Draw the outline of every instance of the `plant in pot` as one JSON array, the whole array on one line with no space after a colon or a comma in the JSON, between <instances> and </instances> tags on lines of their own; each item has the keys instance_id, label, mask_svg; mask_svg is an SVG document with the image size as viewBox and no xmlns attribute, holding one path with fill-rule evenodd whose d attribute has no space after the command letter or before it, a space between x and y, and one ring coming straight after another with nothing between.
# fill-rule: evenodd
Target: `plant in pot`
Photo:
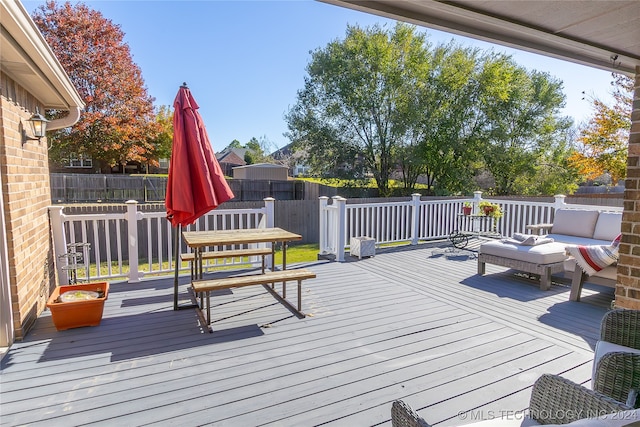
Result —
<instances>
[{"instance_id":1,"label":"plant in pot","mask_svg":"<svg viewBox=\"0 0 640 427\"><path fill-rule=\"evenodd\" d=\"M47 306L51 312L53 321L57 330L64 330L72 328L87 326L96 326L100 324L103 312L104 304L108 296L109 290L109 284L105 282L57 286L54 291L48 299Z\"/></svg>"},{"instance_id":2,"label":"plant in pot","mask_svg":"<svg viewBox=\"0 0 640 427\"><path fill-rule=\"evenodd\" d=\"M497 221L499 218L503 217L503 212L501 208L497 203L493 203L486 201L481 201L478 205L479 210L481 214L485 215L485 216L493 218L493 228L495 229Z\"/></svg>"},{"instance_id":3,"label":"plant in pot","mask_svg":"<svg viewBox=\"0 0 640 427\"><path fill-rule=\"evenodd\" d=\"M463 207L463 214L466 216L471 215L473 208L473 206L471 202L464 202Z\"/></svg>"}]
</instances>

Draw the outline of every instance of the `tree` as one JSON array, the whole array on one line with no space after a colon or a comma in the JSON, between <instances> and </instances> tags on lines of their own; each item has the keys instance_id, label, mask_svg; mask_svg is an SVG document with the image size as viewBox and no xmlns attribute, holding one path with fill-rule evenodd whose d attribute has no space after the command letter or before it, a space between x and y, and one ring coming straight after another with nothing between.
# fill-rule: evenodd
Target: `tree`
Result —
<instances>
[{"instance_id":1,"label":"tree","mask_svg":"<svg viewBox=\"0 0 640 427\"><path fill-rule=\"evenodd\" d=\"M55 132L51 136L52 147L51 159L60 161L72 154L87 155L104 168L133 161L144 163L149 160L149 153L154 151L153 142L157 136L158 127L154 120L153 99L148 95L139 67L133 63L128 45L123 40L124 34L119 27L98 12L81 3L74 5L67 2L59 6L53 1L49 1L33 13L33 19L66 71L85 103L85 108L78 123L71 128ZM52 112L54 118L63 112Z\"/></svg>"},{"instance_id":2,"label":"tree","mask_svg":"<svg viewBox=\"0 0 640 427\"><path fill-rule=\"evenodd\" d=\"M357 173L356 159L361 156L365 169L372 173L382 196L388 195L390 177L396 166L395 155L407 133L405 128L410 106L410 97L416 83L421 81L420 74L426 72L429 63L424 36L417 33L414 27L398 23L392 31L386 31L378 25L368 30L349 25L345 40L330 42L326 48L314 50L307 72L304 88L298 92L298 101L286 116L291 141L307 150L309 163L315 173L331 170Z\"/></svg>"},{"instance_id":3,"label":"tree","mask_svg":"<svg viewBox=\"0 0 640 427\"><path fill-rule=\"evenodd\" d=\"M557 145L562 141L561 134L571 126L571 121L558 115L564 103L565 96L562 92L562 82L544 73L534 71L530 72L518 66L506 57L504 62L497 73L489 78L491 83L482 85L486 94L481 107L487 117L487 145L484 151L484 163L495 179L495 193L504 195L511 194L534 194L540 179L538 167L543 161L547 163L555 158L546 156Z\"/></svg>"},{"instance_id":4,"label":"tree","mask_svg":"<svg viewBox=\"0 0 640 427\"><path fill-rule=\"evenodd\" d=\"M478 107L481 79L478 77L484 60L477 49L464 48L450 43L437 46L433 51L428 80L419 86L420 90L415 93L419 100L411 109L415 117L414 131L419 133L419 147L416 155L420 155L425 164L425 174L430 185L437 183L437 193L442 194L468 193L475 188L473 179L480 164L481 143L483 139L480 131L485 123Z\"/></svg>"},{"instance_id":5,"label":"tree","mask_svg":"<svg viewBox=\"0 0 640 427\"><path fill-rule=\"evenodd\" d=\"M147 161L146 160L147 165L151 165L158 166L159 159L170 159L172 150L173 138L173 111L171 106L165 105L156 108L155 122L156 128L155 137L152 137L150 141L151 150L146 153Z\"/></svg>"},{"instance_id":6,"label":"tree","mask_svg":"<svg viewBox=\"0 0 640 427\"><path fill-rule=\"evenodd\" d=\"M528 72L506 55L466 48L452 43L431 47L414 27L398 23L392 31L385 31L377 26L367 30L348 26L345 41L336 41L312 53L304 88L298 92L298 100L286 117L290 138L295 146L304 149L313 172L335 173L340 171L351 177L372 172L382 196L389 194L389 179L395 171L399 171L406 189L411 191L420 177L426 178L430 191L441 194L468 193L476 188L475 176L487 168L493 176L498 194L509 194L531 188L540 181L538 165L542 162L556 161L558 157L552 156L567 121L556 115L564 101L560 83L544 73ZM363 169L358 168L357 158L363 158Z\"/></svg>"},{"instance_id":7,"label":"tree","mask_svg":"<svg viewBox=\"0 0 640 427\"><path fill-rule=\"evenodd\" d=\"M614 184L626 176L626 166L628 151L628 144L631 121L633 82L631 78L621 75L613 74L614 104L610 105L596 98L591 99L594 111L593 115L587 124L581 128L576 149L570 158L570 162L588 179L594 179L605 173L609 173Z\"/></svg>"}]
</instances>

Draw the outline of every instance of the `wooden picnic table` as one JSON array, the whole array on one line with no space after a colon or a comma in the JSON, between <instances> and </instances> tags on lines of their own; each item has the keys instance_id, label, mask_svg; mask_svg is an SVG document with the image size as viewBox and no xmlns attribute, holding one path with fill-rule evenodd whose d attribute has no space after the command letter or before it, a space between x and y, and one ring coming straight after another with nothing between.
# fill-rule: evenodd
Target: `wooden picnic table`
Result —
<instances>
[{"instance_id":1,"label":"wooden picnic table","mask_svg":"<svg viewBox=\"0 0 640 427\"><path fill-rule=\"evenodd\" d=\"M303 269L286 272L286 250L288 242L301 240L303 236L278 228L260 228L258 229L218 230L210 231L193 231L183 232L183 238L188 246L194 250L194 268L192 276L192 288L196 296L200 296L200 312L201 314L204 304L203 297L206 297L206 323L211 333L211 314L210 291L218 289L257 285L265 285L271 282L271 287L265 286L277 299L300 317L305 317L301 310L301 302L302 298L301 289L303 279L315 277L315 273ZM240 252L255 253L253 249L234 249L237 245L257 244L259 243L271 243L271 273L265 273L263 260L262 274L256 275L226 278L213 280L203 280L203 249L209 247L216 247L220 248L214 253L224 256L224 252L228 252L230 257L236 256ZM286 280L296 280L298 285L298 294L297 307L292 305L286 298ZM275 272L275 246L276 242L281 242L283 252L282 271ZM282 281L282 295L277 293L273 284L277 281ZM234 248L225 250L228 245Z\"/></svg>"},{"instance_id":2,"label":"wooden picnic table","mask_svg":"<svg viewBox=\"0 0 640 427\"><path fill-rule=\"evenodd\" d=\"M202 250L207 247L219 247L258 243L272 243L272 248L271 270L275 272L275 243L282 242L283 254L282 270L286 270L286 250L288 242L301 240L302 236L280 228L257 228L254 229L220 230L198 231L189 231L183 232L183 238L187 245L194 250L195 258L195 270L198 278L202 278L203 271L202 254Z\"/></svg>"}]
</instances>

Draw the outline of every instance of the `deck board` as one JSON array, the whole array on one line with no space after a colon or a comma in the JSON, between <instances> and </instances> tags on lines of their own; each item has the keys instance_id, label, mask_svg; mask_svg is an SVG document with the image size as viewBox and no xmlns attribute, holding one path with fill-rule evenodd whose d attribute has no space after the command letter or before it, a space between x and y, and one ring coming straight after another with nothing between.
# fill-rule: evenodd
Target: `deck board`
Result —
<instances>
[{"instance_id":1,"label":"deck board","mask_svg":"<svg viewBox=\"0 0 640 427\"><path fill-rule=\"evenodd\" d=\"M487 265L487 275L479 278L473 251L454 251L431 244L378 250L376 257L359 259L347 256L347 263L320 261L299 266L315 271L317 278L303 281L303 311L310 315L300 320L261 287L238 288L212 293L212 333L207 333L195 309L173 311L173 278L149 279L137 284L113 283L101 326L56 332L48 312L42 314L25 340L12 346L2 362L2 425L216 425L225 426L248 425L294 426L305 425L363 426L390 425L390 402L401 397L429 421L443 427L463 423L459 410L475 417L499 411L521 412L527 407L532 383L544 372L556 373L581 383L589 382L593 345L598 337L600 320L613 296L607 288L585 286L583 302L568 302L569 286L559 278L549 291L539 291L537 283L502 267ZM189 302L188 277L181 277L180 302Z\"/></svg>"}]
</instances>

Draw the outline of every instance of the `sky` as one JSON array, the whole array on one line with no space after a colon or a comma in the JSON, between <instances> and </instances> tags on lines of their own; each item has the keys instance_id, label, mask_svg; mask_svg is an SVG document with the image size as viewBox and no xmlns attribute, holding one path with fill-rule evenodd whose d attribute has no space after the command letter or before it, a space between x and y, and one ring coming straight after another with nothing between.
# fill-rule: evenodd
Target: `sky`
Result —
<instances>
[{"instance_id":1,"label":"sky","mask_svg":"<svg viewBox=\"0 0 640 427\"><path fill-rule=\"evenodd\" d=\"M312 0L238 0L162 1L158 0L100 1L85 0L84 3L121 27L135 63L140 67L149 95L155 98L155 106L172 105L180 85L186 82L198 104L214 151L219 152L235 139L244 144L254 137L268 141L272 149L282 148L290 142L283 134L288 131L284 116L296 102L297 92L303 88L306 67L311 60L311 51L323 48L332 41L345 39L347 25L366 27L377 24L392 28L396 21ZM508 54L519 64L528 69L546 72L563 81L566 104L563 114L573 117L576 123L587 122L592 112L589 96L611 101L611 74L605 71L426 28L420 27L433 45L454 40L460 44ZM22 0L23 4L30 14L45 1Z\"/></svg>"}]
</instances>

